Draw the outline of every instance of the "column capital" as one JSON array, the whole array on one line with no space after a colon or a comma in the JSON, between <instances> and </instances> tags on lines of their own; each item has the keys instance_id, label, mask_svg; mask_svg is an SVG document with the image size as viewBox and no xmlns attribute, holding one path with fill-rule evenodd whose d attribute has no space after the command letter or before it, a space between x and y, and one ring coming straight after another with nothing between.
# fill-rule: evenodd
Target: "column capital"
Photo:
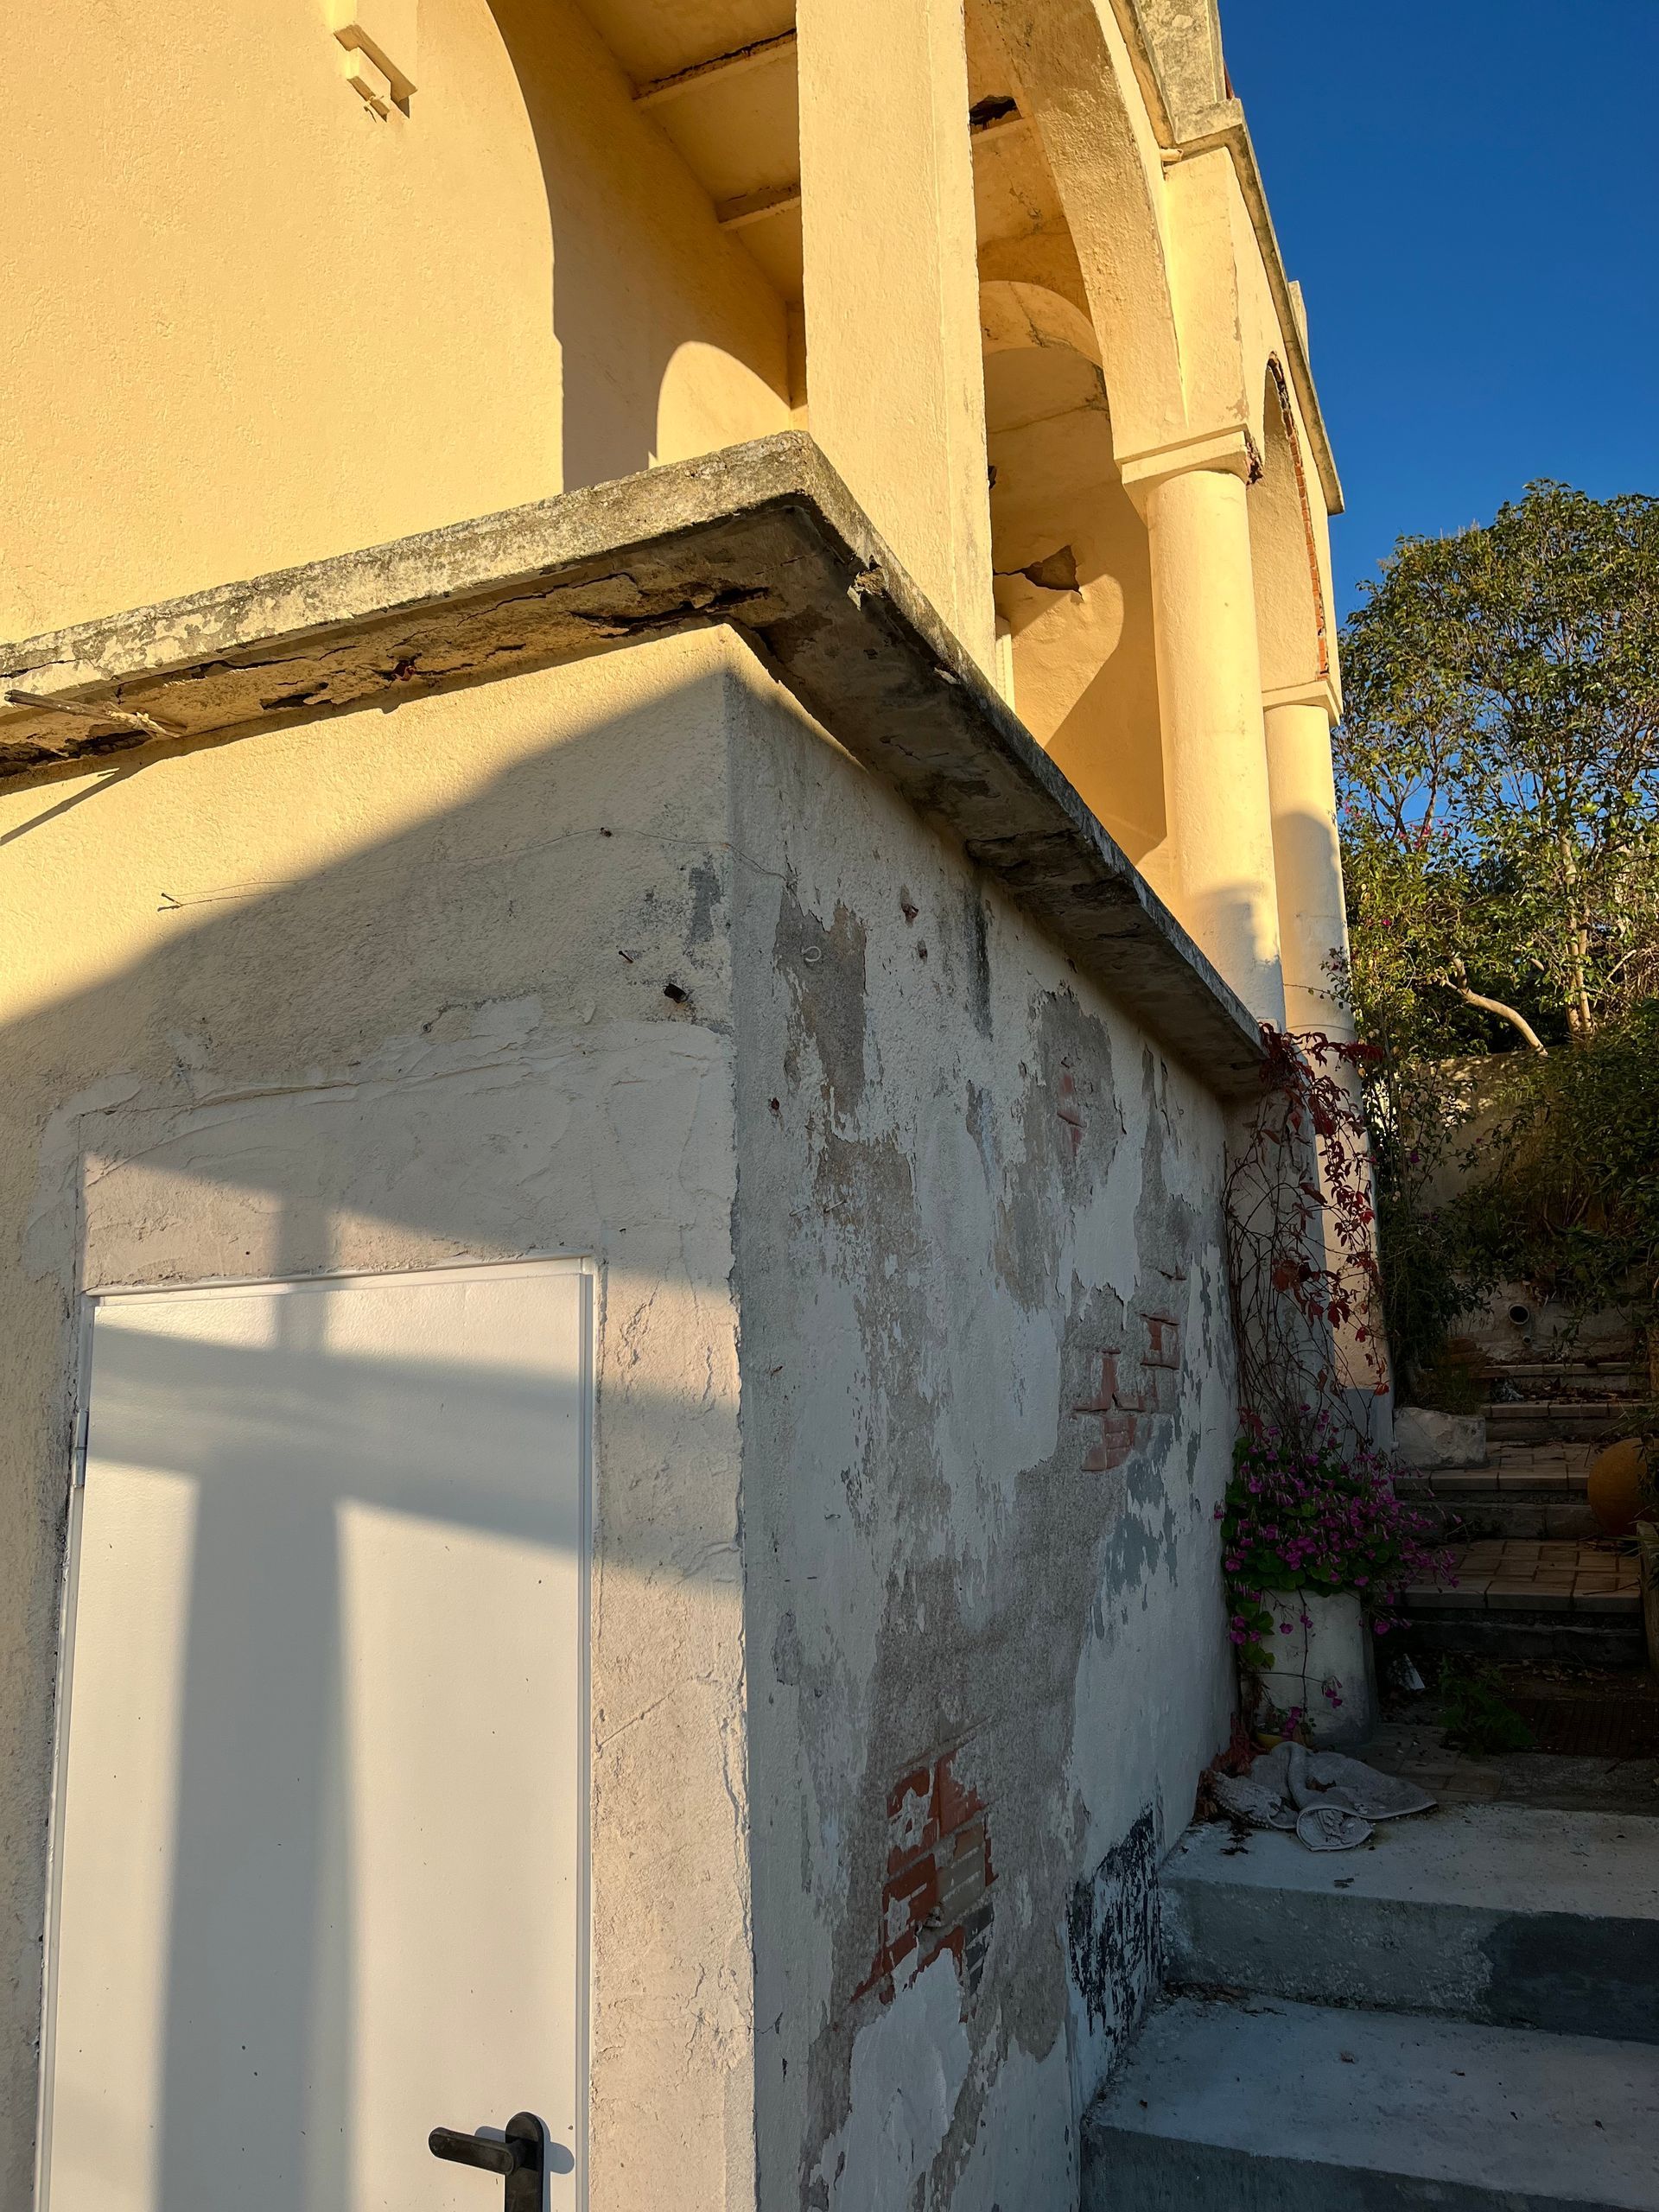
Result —
<instances>
[{"instance_id":1,"label":"column capital","mask_svg":"<svg viewBox=\"0 0 1659 2212\"><path fill-rule=\"evenodd\" d=\"M1236 424L1185 435L1175 441L1119 457L1118 465L1124 488L1142 512L1147 498L1159 484L1198 470L1234 474L1248 484L1261 475L1261 457L1247 426Z\"/></svg>"},{"instance_id":2,"label":"column capital","mask_svg":"<svg viewBox=\"0 0 1659 2212\"><path fill-rule=\"evenodd\" d=\"M1262 694L1262 706L1265 711L1277 707L1304 706L1322 708L1332 727L1341 719L1341 699L1334 677L1327 673L1298 683L1266 689Z\"/></svg>"}]
</instances>

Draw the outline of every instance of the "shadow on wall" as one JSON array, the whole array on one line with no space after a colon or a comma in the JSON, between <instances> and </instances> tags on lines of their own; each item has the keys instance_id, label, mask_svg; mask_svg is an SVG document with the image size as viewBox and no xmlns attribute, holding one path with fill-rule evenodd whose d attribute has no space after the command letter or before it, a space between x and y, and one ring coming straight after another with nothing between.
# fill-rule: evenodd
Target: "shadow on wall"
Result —
<instances>
[{"instance_id":1,"label":"shadow on wall","mask_svg":"<svg viewBox=\"0 0 1659 2212\"><path fill-rule=\"evenodd\" d=\"M1280 965L1281 948L1274 912L1264 908L1260 886L1244 882L1223 883L1205 891L1182 891L1182 922L1202 946L1249 947L1249 959L1256 973L1273 973ZM1243 982L1236 976L1232 978L1235 989L1243 990Z\"/></svg>"},{"instance_id":2,"label":"shadow on wall","mask_svg":"<svg viewBox=\"0 0 1659 2212\"><path fill-rule=\"evenodd\" d=\"M785 308L749 256L719 228L707 195L653 124L633 111L631 88L611 54L570 0L488 0L520 87L545 181L553 247L553 324L562 360L563 490L602 482L790 427Z\"/></svg>"},{"instance_id":3,"label":"shadow on wall","mask_svg":"<svg viewBox=\"0 0 1659 2212\"><path fill-rule=\"evenodd\" d=\"M216 1339L210 1323L228 1301L171 1310L175 1331L100 1328L92 1477L99 1544L122 1533L121 1582L142 1581L142 1603L89 1571L106 1599L92 1721L97 1746L145 1762L118 1802L154 1856L98 1883L86 1858L90 1808L80 1808L78 1898L96 1916L122 1899L121 1950L137 1980L156 1974L159 2050L133 2052L118 2026L111 2040L130 2082L149 2056L161 2097L151 2126L156 2203L207 2206L220 2198L228 2165L250 2167L237 2193L248 2206L353 2204L366 2177L358 2129L366 2105L384 2150L388 2104L468 2076L468 2045L490 2033L488 1984L434 2017L429 1991L498 1941L500 1897L454 1894L418 1942L388 1916L422 1893L419 1857L364 1910L362 1867L378 1860L435 1775L493 1795L505 1745L481 1736L463 1647L486 1588L505 1605L565 1580L550 1554L567 1545L561 1486L539 1478L548 1455L549 1376L505 1367L371 1357L334 1340L322 1295L277 1300L275 1338L255 1346ZM72 2059L58 2085L54 2135L73 2177L128 2196L132 2144L71 2101L86 2066ZM548 1854L531 1822L503 1821L490 1848L527 1948L546 1955L536 1873ZM355 2027L366 2018L391 2037L413 2011L413 2031L392 2082L385 2050L365 2075ZM117 2020L131 1990L124 1974L90 1967L93 1926L81 1923L76 1987L111 1980ZM130 1695L111 1688L111 1631L130 1612ZM159 1692L157 1646L176 1656L175 1700ZM443 1847L430 1813L417 1828L423 1853ZM172 1780L171 1805L157 1821L146 1800ZM422 2157L420 2130L410 2128L407 2163ZM476 1456L457 1480L459 1440Z\"/></svg>"},{"instance_id":4,"label":"shadow on wall","mask_svg":"<svg viewBox=\"0 0 1659 2212\"><path fill-rule=\"evenodd\" d=\"M733 1511L731 1410L703 1349L729 1312L729 1190L721 1191L717 1114L725 1046L698 1010L721 991L722 807L708 804L709 759L685 732L721 727L722 684L704 676L588 724L518 760L463 802L283 887L179 899L164 871L200 847L187 827L192 807L225 807L226 854L238 843L230 809L251 786L222 770L245 747L294 752L278 777L355 779L344 750L420 741L419 715L351 714L291 731L167 748L93 786L86 804L117 807L128 900L177 916L170 942L9 1026L5 1058L41 1119L83 1086L121 1072L119 1103L81 1115L63 1152L14 1147L8 1205L19 1224L35 1200L28 1255L7 1281L12 1417L5 1434L13 1619L29 1621L29 1662L6 1670L3 1732L28 1749L0 1810L17 1911L40 1938L39 1847L48 1807L56 1599L68 1478L62 1411L73 1362L81 1217L151 1281L428 1265L457 1255L610 1249L608 1308L629 1355L604 1382L607 1466L632 1475L607 1491L598 1578L650 1586L645 1602L671 1609L732 1573ZM542 1382L510 1367L381 1366L300 1339L230 1352L150 1340L130 1384L137 1427L112 1446L118 1459L196 1491L174 1823L179 1847L168 1931L156 2108L145 2115L158 2204L206 2204L242 2157L239 2038L206 2057L250 1952L226 1928L224 1871L270 1861L261 1800L227 1795L225 1688L264 1669L285 1685L270 1760L302 1778L298 1840L261 1880L260 1961L282 1967L260 1999L261 2150L274 2202L355 2202L348 2043L360 1908L338 1776L352 1721L343 1662L350 1523L393 1511L460 1544L535 1548L547 1535L538 1502L486 1464L464 1488L414 1473L398 1503L340 1485L340 1424L378 1403L474 1402L482 1438L522 1421ZM36 1999L29 1972L10 1972L7 2197L27 2188ZM207 1497L217 1434L256 1403L283 1411L281 1468L236 1497ZM32 834L78 839L89 818L52 802L48 779ZM335 1626L295 1650L295 1614Z\"/></svg>"},{"instance_id":5,"label":"shadow on wall","mask_svg":"<svg viewBox=\"0 0 1659 2212\"><path fill-rule=\"evenodd\" d=\"M1093 334L1084 317L1065 299L1036 285L996 282L982 287L988 444L992 467L993 559L997 612L1012 640L1015 710L1138 867L1157 855L1167 836L1148 550L1145 525L1123 490L1116 460L1107 391Z\"/></svg>"}]
</instances>

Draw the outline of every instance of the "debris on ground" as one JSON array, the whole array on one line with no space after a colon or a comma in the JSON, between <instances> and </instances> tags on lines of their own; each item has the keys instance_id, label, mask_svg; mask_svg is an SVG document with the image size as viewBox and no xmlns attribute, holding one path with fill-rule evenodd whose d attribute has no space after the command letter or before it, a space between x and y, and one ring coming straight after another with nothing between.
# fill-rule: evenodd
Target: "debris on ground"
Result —
<instances>
[{"instance_id":1,"label":"debris on ground","mask_svg":"<svg viewBox=\"0 0 1659 2212\"><path fill-rule=\"evenodd\" d=\"M1411 1782L1379 1771L1341 1753L1313 1751L1300 1743L1285 1742L1253 1761L1245 1775L1211 1774L1209 1789L1223 1814L1252 1826L1294 1832L1306 1848L1320 1851L1352 1849L1370 1840L1376 1823L1431 1809L1436 1801Z\"/></svg>"}]
</instances>

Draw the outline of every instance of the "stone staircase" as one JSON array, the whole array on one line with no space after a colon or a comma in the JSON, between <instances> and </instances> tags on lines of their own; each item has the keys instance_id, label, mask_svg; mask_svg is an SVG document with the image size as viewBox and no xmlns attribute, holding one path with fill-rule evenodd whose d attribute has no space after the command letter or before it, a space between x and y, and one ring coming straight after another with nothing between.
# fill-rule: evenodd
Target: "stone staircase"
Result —
<instances>
[{"instance_id":1,"label":"stone staircase","mask_svg":"<svg viewBox=\"0 0 1659 2212\"><path fill-rule=\"evenodd\" d=\"M1434 1657L1451 1651L1491 1659L1573 1660L1617 1668L1643 1664L1644 1646L1635 1558L1604 1539L1586 1502L1587 1467L1637 1398L1637 1379L1627 1358L1587 1358L1507 1364L1492 1371L1494 1394L1485 1408L1487 1455L1484 1466L1437 1471L1399 1486L1429 1507L1456 1561L1458 1586L1451 1590L1427 1581L1407 1593L1413 1648Z\"/></svg>"},{"instance_id":2,"label":"stone staircase","mask_svg":"<svg viewBox=\"0 0 1659 2212\"><path fill-rule=\"evenodd\" d=\"M1189 1830L1161 1874L1167 1986L1118 2073L1084 2119L1082 2212L1389 2212L1433 2206L1451 2212L1659 2212L1659 1819L1479 1804L1380 1827L1372 1843L1354 1853L1314 1854L1277 1832L1236 1837L1226 1823Z\"/></svg>"}]
</instances>

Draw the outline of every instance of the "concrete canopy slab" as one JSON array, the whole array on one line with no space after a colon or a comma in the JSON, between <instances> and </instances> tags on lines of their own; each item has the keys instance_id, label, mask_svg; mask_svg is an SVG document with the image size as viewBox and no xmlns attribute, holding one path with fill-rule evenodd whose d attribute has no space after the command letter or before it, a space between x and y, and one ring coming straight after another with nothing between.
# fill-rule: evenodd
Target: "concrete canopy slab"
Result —
<instances>
[{"instance_id":1,"label":"concrete canopy slab","mask_svg":"<svg viewBox=\"0 0 1659 2212\"><path fill-rule=\"evenodd\" d=\"M418 536L93 621L0 650L0 782L130 749L241 734L592 656L639 639L713 624L733 626L832 738L949 834L1178 1060L1221 1097L1249 1096L1258 1085L1263 1055L1257 1024L906 577L810 437L793 431Z\"/></svg>"}]
</instances>

